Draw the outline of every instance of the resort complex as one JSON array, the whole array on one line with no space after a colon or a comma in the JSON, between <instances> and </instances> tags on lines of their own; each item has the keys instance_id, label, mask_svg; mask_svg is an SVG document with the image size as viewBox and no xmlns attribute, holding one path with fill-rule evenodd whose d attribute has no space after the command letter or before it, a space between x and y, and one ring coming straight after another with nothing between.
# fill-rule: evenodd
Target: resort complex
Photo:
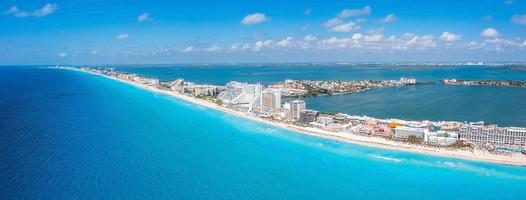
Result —
<instances>
[{"instance_id":1,"label":"resort complex","mask_svg":"<svg viewBox=\"0 0 526 200\"><path fill-rule=\"evenodd\" d=\"M410 121L398 119L381 119L365 116L359 116L342 113L325 113L309 109L305 101L293 98L289 101L283 101L281 97L301 96L312 91L305 88L323 88L331 93L345 93L363 91L376 88L412 85L418 82L414 79L402 78L398 80L376 81L303 81L287 80L281 83L267 86L258 83L254 84L232 81L223 86L190 83L181 79L173 81L162 81L133 74L117 72L110 68L70 67L56 67L61 68L78 70L114 78L132 83L157 89L172 94L182 95L188 98L212 103L224 109L242 113L271 123L284 125L302 130L320 131L336 136L354 135L375 138L381 138L395 142L433 148L455 149L470 151L476 150L507 155L518 155L526 153L526 128L508 127L500 127L496 125L481 122L433 121Z\"/></svg>"}]
</instances>

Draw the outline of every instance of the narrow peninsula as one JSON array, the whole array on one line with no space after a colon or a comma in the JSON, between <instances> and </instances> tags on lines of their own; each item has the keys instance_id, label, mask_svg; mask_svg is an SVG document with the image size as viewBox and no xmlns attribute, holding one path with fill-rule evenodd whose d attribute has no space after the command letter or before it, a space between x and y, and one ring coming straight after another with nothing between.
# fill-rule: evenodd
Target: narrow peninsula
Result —
<instances>
[{"instance_id":1,"label":"narrow peninsula","mask_svg":"<svg viewBox=\"0 0 526 200\"><path fill-rule=\"evenodd\" d=\"M435 121L424 120L420 121L412 121L397 119L381 119L365 116L359 116L342 113L321 113L315 110L308 109L305 101L297 99L282 103L281 97L290 97L347 94L378 88L407 86L417 84L415 79L402 78L398 80L374 81L306 81L288 80L272 85L252 84L232 81L223 86L191 83L180 79L173 81L164 81L132 74L117 72L112 68L70 67L55 66L55 69L73 70L101 76L133 85L148 90L168 95L199 105L264 123L306 134L340 141L382 148L481 161L513 165L526 166L526 128L516 127L502 127L481 122ZM490 84L485 81L479 81L475 84ZM462 86L466 82L460 82ZM497 84L501 82L492 82Z\"/></svg>"}]
</instances>

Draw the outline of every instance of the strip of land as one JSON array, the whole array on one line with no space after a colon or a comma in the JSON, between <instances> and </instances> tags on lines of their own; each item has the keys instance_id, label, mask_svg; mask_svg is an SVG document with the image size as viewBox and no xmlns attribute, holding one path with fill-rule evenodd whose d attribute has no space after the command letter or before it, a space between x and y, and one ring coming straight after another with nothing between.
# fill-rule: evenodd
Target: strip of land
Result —
<instances>
[{"instance_id":1,"label":"strip of land","mask_svg":"<svg viewBox=\"0 0 526 200\"><path fill-rule=\"evenodd\" d=\"M168 95L191 103L245 118L277 127L286 129L305 134L334 140L380 148L410 152L424 154L457 158L510 165L526 166L526 156L521 154L498 154L487 151L483 149L473 148L447 148L447 147L413 144L405 140L394 140L383 137L378 137L354 134L347 133L339 131L332 131L287 121L283 121L273 120L242 111L232 109L209 99L193 96L186 95L177 91L161 89L149 82L128 80L121 79L118 75L114 76L110 76L105 74L83 69L71 67L58 67L58 68L78 71L92 74L129 84L154 92Z\"/></svg>"},{"instance_id":2,"label":"strip of land","mask_svg":"<svg viewBox=\"0 0 526 200\"><path fill-rule=\"evenodd\" d=\"M514 81L494 80L464 80L450 79L446 79L442 81L443 84L448 85L454 85L475 86L487 86L506 87L526 87L526 82L522 81Z\"/></svg>"},{"instance_id":3,"label":"strip of land","mask_svg":"<svg viewBox=\"0 0 526 200\"><path fill-rule=\"evenodd\" d=\"M391 87L397 87L426 84L434 84L431 82L417 82L416 79L402 78L399 80L338 80L334 81L332 80L328 81L312 80L287 80L267 86L270 88L279 89L282 97L304 97L327 96L351 94L375 89Z\"/></svg>"}]
</instances>

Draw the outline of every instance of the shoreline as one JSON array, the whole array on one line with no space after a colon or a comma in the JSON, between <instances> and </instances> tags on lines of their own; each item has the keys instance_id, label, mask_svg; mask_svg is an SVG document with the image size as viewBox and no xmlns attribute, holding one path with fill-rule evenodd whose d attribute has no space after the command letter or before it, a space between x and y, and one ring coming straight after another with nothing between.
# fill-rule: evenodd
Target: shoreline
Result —
<instances>
[{"instance_id":1,"label":"shoreline","mask_svg":"<svg viewBox=\"0 0 526 200\"><path fill-rule=\"evenodd\" d=\"M131 85L148 91L162 94L200 106L212 109L229 114L269 125L274 127L281 128L298 133L342 142L361 145L376 148L407 152L442 157L453 158L500 164L526 167L526 157L521 155L501 155L479 150L470 151L446 149L418 145L414 145L397 141L389 140L379 137L372 137L334 132L315 128L298 126L290 124L279 123L248 115L243 112L228 109L208 101L191 97L173 92L163 90L153 87L100 74L73 68L61 68L99 76Z\"/></svg>"}]
</instances>

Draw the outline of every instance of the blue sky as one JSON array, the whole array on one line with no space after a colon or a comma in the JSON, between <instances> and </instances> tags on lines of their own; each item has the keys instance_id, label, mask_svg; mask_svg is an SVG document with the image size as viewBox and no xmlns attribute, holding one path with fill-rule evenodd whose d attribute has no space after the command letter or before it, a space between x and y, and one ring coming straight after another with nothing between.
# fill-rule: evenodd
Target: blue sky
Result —
<instances>
[{"instance_id":1,"label":"blue sky","mask_svg":"<svg viewBox=\"0 0 526 200\"><path fill-rule=\"evenodd\" d=\"M386 62L439 61L526 61L526 1L513 0L477 1L427 1L392 0L376 1L340 0L282 1L264 0L214 1L210 0L178 1L131 1L98 0L77 2L73 1L15 1L5 0L0 3L0 64L62 64L177 63L252 62Z\"/></svg>"}]
</instances>

